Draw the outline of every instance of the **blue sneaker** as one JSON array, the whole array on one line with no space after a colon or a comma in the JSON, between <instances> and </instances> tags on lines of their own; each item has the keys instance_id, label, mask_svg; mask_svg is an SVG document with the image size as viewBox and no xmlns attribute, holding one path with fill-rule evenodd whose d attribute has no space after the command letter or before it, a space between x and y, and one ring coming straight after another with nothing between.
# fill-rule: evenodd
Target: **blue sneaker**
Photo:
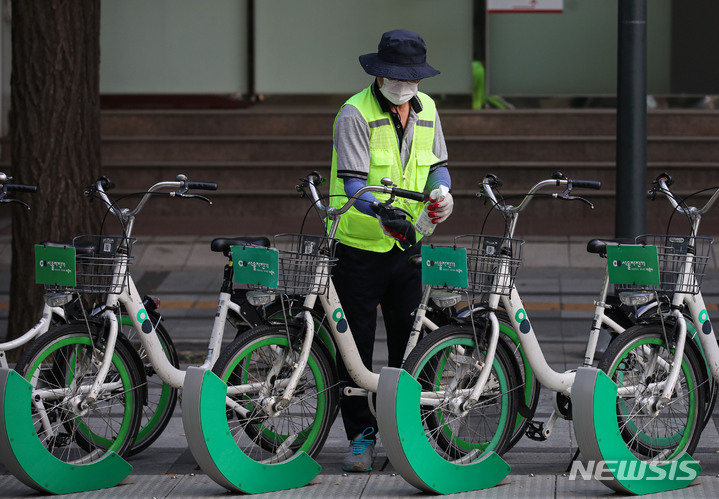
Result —
<instances>
[{"instance_id":1,"label":"blue sneaker","mask_svg":"<svg viewBox=\"0 0 719 499\"><path fill-rule=\"evenodd\" d=\"M362 434L356 436L349 444L349 449L343 461L342 470L352 472L366 472L372 470L372 465L375 449L375 440L369 438L374 432L374 428L366 428Z\"/></svg>"}]
</instances>

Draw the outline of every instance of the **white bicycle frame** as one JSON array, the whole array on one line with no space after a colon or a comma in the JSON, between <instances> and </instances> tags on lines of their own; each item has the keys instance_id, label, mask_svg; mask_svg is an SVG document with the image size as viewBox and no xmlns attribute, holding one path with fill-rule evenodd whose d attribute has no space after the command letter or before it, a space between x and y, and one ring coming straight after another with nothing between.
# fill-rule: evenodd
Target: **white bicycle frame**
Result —
<instances>
[{"instance_id":1,"label":"white bicycle frame","mask_svg":"<svg viewBox=\"0 0 719 499\"><path fill-rule=\"evenodd\" d=\"M694 325L701 325L697 333L710 374L719 383L719 346L700 290L695 294L680 292L675 292L672 297L670 315L675 318L679 330L675 335L676 341L669 374L665 380L659 384L652 386L662 388L662 394L658 399L653 401L653 410L661 410L665 405L669 404L678 380L685 348L688 329L685 316L681 311L685 307ZM657 180L658 190L666 196L676 211L689 216L692 228L692 236L689 241L690 246L694 245L695 241L694 237L698 232L702 214L708 211L719 196L719 189L712 195L703 208L699 209L692 207L685 208L679 205L670 191L665 178L660 176ZM693 270L694 266L693 256L689 253L683 263L683 268L679 275L682 279L675 284L677 290L698 288L698 282ZM618 396L630 396L644 388L629 386L618 387Z\"/></svg>"},{"instance_id":2,"label":"white bicycle frame","mask_svg":"<svg viewBox=\"0 0 719 499\"><path fill-rule=\"evenodd\" d=\"M106 384L105 379L110 368L115 345L120 330L117 312L122 304L136 331L142 331L138 338L144 348L153 367L162 381L175 388L182 388L186 372L173 366L166 356L154 326L150 320L141 297L129 272L127 258L116 259L113 269L113 288L122 290L119 294L108 294L103 312L99 315L109 326L106 341L105 352L100 363L100 369L93 384L79 389L81 400L72 401L81 410L96 399L104 391L114 389L113 384ZM241 315L240 306L231 300L231 293L221 292L205 361L202 366L212 368L219 355L224 333L228 311L232 310ZM180 188L182 184L178 182L160 182L151 187L135 209L131 211L113 208L113 212L127 221L125 234L128 239L131 237L134 224L134 217L143 207L152 192L165 188ZM64 311L60 308L46 305L40 322L19 339L1 345L18 346L47 331L53 312L64 318ZM65 397L67 390L56 389L49 391L34 391L34 403L42 415L43 399L61 399ZM98 193L109 207L113 206L102 189L98 189ZM48 421L45 429L51 433Z\"/></svg>"},{"instance_id":3,"label":"white bicycle frame","mask_svg":"<svg viewBox=\"0 0 719 499\"><path fill-rule=\"evenodd\" d=\"M9 368L6 355L6 352L22 346L30 342L39 336L47 332L51 326L53 315L65 321L65 313L63 307L51 307L45 303L41 318L34 326L21 336L11 341L0 343L0 368Z\"/></svg>"},{"instance_id":4,"label":"white bicycle frame","mask_svg":"<svg viewBox=\"0 0 719 499\"><path fill-rule=\"evenodd\" d=\"M509 293L498 297L492 296L489 301L492 309L492 300L499 299L502 303L532 371L541 385L557 393L570 396L576 373L574 369L561 373L554 370L548 364L540 346L517 289L513 284ZM595 302L595 310L583 362L585 367L593 364L600 332L603 325L620 334L626 329L606 315L606 302L609 286L608 273L606 269L598 298ZM567 185L570 181L559 179L541 181L533 187L518 206L501 207L485 178L483 185L485 194L498 210L502 211L510 219L507 228L508 239L513 237L519 214L528 204L534 194L543 188L549 186ZM559 413L555 408L542 432L546 438L550 435Z\"/></svg>"}]
</instances>

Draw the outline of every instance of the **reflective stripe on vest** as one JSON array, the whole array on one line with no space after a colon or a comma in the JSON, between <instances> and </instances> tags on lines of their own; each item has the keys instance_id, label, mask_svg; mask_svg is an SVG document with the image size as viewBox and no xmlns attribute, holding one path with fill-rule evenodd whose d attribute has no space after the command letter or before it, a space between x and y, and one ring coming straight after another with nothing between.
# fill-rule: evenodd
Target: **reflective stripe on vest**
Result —
<instances>
[{"instance_id":1,"label":"reflective stripe on vest","mask_svg":"<svg viewBox=\"0 0 719 499\"><path fill-rule=\"evenodd\" d=\"M418 93L423 109L418 114L418 119L414 126L410 154L403 172L397 136L388 114L382 110L370 87L348 99L345 105L351 105L358 109L367 122L370 130L370 165L367 185L381 185L381 178L388 177L400 188L421 192L424 190L431 166L439 161L433 151L436 110L434 102L426 94ZM397 242L394 238L385 235L376 218L364 214L353 207L342 216L336 236L344 244L361 249L379 252L386 252L392 249ZM330 204L335 207L341 207L346 201L343 179L337 177L337 154L333 147L332 168L330 179ZM424 203L396 198L393 204L410 212L415 219L420 215ZM389 195L378 193L372 193L381 201L388 199ZM421 238L421 234L417 232L417 241Z\"/></svg>"}]
</instances>

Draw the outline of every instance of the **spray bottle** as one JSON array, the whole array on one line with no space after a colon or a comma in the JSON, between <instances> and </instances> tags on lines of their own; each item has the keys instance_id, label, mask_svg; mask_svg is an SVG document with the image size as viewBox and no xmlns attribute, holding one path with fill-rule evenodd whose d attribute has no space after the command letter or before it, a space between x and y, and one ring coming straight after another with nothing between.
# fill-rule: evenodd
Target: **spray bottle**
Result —
<instances>
[{"instance_id":1,"label":"spray bottle","mask_svg":"<svg viewBox=\"0 0 719 499\"><path fill-rule=\"evenodd\" d=\"M428 203L426 203L415 224L416 231L419 232L425 236L430 236L433 232L436 226L432 221L429 215L429 205L433 205L439 201L443 200L449 191L447 186L442 185L432 193L439 190L439 198L437 199L430 198Z\"/></svg>"}]
</instances>

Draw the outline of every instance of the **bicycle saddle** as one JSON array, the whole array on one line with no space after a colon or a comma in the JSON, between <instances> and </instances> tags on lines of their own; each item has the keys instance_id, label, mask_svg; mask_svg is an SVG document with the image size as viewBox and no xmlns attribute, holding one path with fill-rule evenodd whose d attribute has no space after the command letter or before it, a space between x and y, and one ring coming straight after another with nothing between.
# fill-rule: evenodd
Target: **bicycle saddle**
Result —
<instances>
[{"instance_id":1,"label":"bicycle saddle","mask_svg":"<svg viewBox=\"0 0 719 499\"><path fill-rule=\"evenodd\" d=\"M260 236L254 237L250 236L245 237L225 238L216 238L211 243L211 251L216 252L220 252L229 258L230 254L230 246L246 246L248 245L253 246L270 247L271 243L268 237Z\"/></svg>"},{"instance_id":2,"label":"bicycle saddle","mask_svg":"<svg viewBox=\"0 0 719 499\"><path fill-rule=\"evenodd\" d=\"M636 240L632 239L627 239L622 238L618 239L594 239L589 241L587 245L587 251L593 254L597 254L603 257L606 257L606 249L607 245L628 244L634 244Z\"/></svg>"}]
</instances>

